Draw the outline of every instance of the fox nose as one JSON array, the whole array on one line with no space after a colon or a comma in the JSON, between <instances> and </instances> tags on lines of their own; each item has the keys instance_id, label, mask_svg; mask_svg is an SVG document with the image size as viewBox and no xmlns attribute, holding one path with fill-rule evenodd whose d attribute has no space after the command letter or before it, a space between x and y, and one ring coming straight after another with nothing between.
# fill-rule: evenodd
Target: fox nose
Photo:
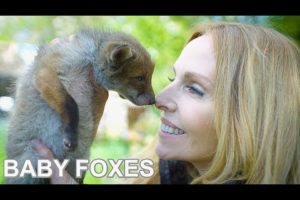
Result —
<instances>
[{"instance_id":1,"label":"fox nose","mask_svg":"<svg viewBox=\"0 0 300 200\"><path fill-rule=\"evenodd\" d=\"M151 94L145 93L141 94L140 94L137 99L137 102L135 102L139 105L150 105L155 104L155 96Z\"/></svg>"},{"instance_id":2,"label":"fox nose","mask_svg":"<svg viewBox=\"0 0 300 200\"><path fill-rule=\"evenodd\" d=\"M151 96L149 100L149 104L147 105L151 105L156 103L155 98L154 96Z\"/></svg>"},{"instance_id":3,"label":"fox nose","mask_svg":"<svg viewBox=\"0 0 300 200\"><path fill-rule=\"evenodd\" d=\"M156 100L155 102L155 96L151 94L147 93L146 93L143 95L146 101L145 105L151 105L155 104Z\"/></svg>"}]
</instances>

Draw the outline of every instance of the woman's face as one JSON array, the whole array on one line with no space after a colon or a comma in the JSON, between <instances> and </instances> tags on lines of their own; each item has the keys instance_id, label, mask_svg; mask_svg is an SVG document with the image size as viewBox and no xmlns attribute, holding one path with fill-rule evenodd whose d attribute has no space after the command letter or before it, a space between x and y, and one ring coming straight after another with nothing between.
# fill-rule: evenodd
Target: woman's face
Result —
<instances>
[{"instance_id":1,"label":"woman's face","mask_svg":"<svg viewBox=\"0 0 300 200\"><path fill-rule=\"evenodd\" d=\"M156 106L162 111L161 118L161 127L159 133L159 143L155 150L161 159L169 159L189 161L195 165L206 166L210 160L216 148L217 140L212 127L212 121L214 116L213 101L212 97L214 86L214 74L216 61L214 56L212 39L210 35L203 35L189 42L184 49L174 65L174 80L164 89L160 93L156 99Z\"/></svg>"}]
</instances>

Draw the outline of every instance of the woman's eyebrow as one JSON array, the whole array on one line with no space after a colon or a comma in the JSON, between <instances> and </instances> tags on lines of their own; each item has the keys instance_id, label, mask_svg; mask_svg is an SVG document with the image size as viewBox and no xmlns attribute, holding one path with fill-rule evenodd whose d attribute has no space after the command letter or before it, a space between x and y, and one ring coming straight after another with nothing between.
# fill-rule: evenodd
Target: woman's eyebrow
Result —
<instances>
[{"instance_id":1,"label":"woman's eyebrow","mask_svg":"<svg viewBox=\"0 0 300 200\"><path fill-rule=\"evenodd\" d=\"M185 72L184 77L187 79L199 79L209 84L209 86L211 86L212 88L213 84L212 81L207 77L201 74L193 72Z\"/></svg>"},{"instance_id":2,"label":"woman's eyebrow","mask_svg":"<svg viewBox=\"0 0 300 200\"><path fill-rule=\"evenodd\" d=\"M201 74L193 72L185 72L183 77L186 79L200 79L200 81L209 87L213 87L214 84L213 83L209 78ZM175 75L176 75L176 70L175 66L173 66L173 70Z\"/></svg>"}]
</instances>

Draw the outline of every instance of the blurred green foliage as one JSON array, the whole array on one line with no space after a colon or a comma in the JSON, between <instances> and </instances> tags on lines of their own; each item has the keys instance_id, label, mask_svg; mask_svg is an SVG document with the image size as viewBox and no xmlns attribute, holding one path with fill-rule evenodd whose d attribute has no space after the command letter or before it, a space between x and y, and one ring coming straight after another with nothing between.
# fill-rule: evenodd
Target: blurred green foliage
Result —
<instances>
[{"instance_id":1,"label":"blurred green foliage","mask_svg":"<svg viewBox=\"0 0 300 200\"><path fill-rule=\"evenodd\" d=\"M272 27L290 36L300 44L300 16L0 16L0 43L27 43L37 45L42 43L46 43L57 37L61 37L70 35L74 33L81 27L89 27L102 28L110 30L123 31L134 36L144 45L151 55L156 64L152 82L156 94L164 87L168 84L168 77L172 77L172 66L183 47L191 31L192 27L199 23L214 21L230 21L243 22L255 24L261 24ZM91 159L96 158L108 158L119 159L129 154L129 143L121 139L107 139L103 138L99 140L96 140L91 150ZM7 124L1 121L0 126L0 182L3 182L3 176L2 161L5 157L4 149ZM93 177L88 173L84 183L110 183L115 182L112 180L98 179ZM150 132L153 136L157 130L158 125L152 123L154 128L150 128L146 124L144 129ZM151 109L154 114L152 117L159 122L159 112L151 106Z\"/></svg>"},{"instance_id":2,"label":"blurred green foliage","mask_svg":"<svg viewBox=\"0 0 300 200\"><path fill-rule=\"evenodd\" d=\"M269 18L270 26L276 29L281 32L285 33L288 36L294 40L300 45L300 16L283 16L281 17L277 16L273 16Z\"/></svg>"},{"instance_id":3,"label":"blurred green foliage","mask_svg":"<svg viewBox=\"0 0 300 200\"><path fill-rule=\"evenodd\" d=\"M106 161L108 161L108 159L113 159L115 160L120 159L124 159L129 153L129 142L120 138L116 139L106 138L97 138L94 142L92 147L91 149L91 153L90 160L98 159L102 159ZM104 178L99 178L92 176L90 172L87 172L84 181L85 184L104 184L102 183L109 184L117 183L118 179L116 178L107 178L107 176L102 177ZM111 170L111 167L112 166L108 165L108 175ZM101 170L98 165L97 170L101 171Z\"/></svg>"}]
</instances>

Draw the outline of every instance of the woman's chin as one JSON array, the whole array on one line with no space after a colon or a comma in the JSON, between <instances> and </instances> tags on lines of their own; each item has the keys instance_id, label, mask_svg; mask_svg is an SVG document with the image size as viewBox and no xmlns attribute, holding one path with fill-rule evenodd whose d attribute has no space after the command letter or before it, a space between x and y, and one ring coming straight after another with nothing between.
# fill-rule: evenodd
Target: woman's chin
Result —
<instances>
[{"instance_id":1,"label":"woman's chin","mask_svg":"<svg viewBox=\"0 0 300 200\"><path fill-rule=\"evenodd\" d=\"M166 160L170 160L174 159L172 155L172 151L171 150L167 148L163 145L159 143L156 147L155 152L156 150L156 153L160 159Z\"/></svg>"}]
</instances>

